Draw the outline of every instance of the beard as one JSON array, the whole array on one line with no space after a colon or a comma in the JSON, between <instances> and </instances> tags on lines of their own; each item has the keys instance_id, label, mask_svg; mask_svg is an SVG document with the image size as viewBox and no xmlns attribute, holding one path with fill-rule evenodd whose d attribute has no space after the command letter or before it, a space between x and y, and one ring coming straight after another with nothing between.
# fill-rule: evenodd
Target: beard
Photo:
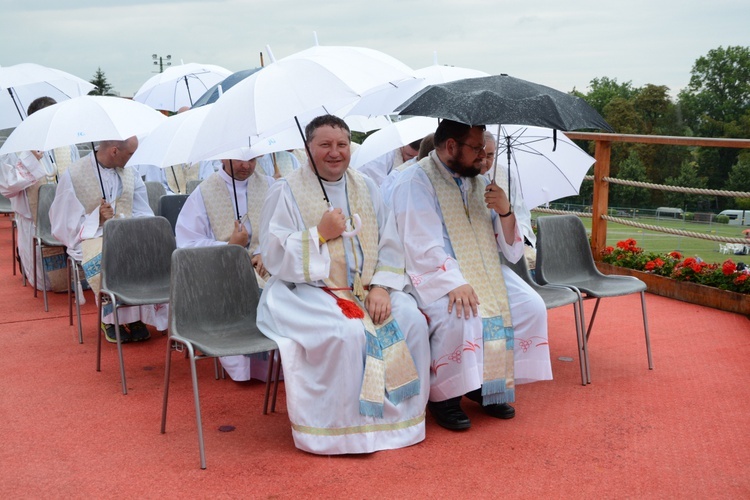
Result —
<instances>
[{"instance_id":1,"label":"beard","mask_svg":"<svg viewBox=\"0 0 750 500\"><path fill-rule=\"evenodd\" d=\"M457 154L446 161L446 165L453 171L460 176L470 178L475 177L481 174L482 167L484 166L484 160L477 160L473 163L468 162L461 149L460 148Z\"/></svg>"}]
</instances>

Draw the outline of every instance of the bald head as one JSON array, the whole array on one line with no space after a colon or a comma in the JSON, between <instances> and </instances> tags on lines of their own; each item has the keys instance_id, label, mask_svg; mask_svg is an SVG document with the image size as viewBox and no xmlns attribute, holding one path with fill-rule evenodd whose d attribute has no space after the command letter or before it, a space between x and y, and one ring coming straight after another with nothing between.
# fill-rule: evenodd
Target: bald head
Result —
<instances>
[{"instance_id":1,"label":"bald head","mask_svg":"<svg viewBox=\"0 0 750 500\"><path fill-rule=\"evenodd\" d=\"M135 135L125 140L116 140L100 141L98 149L96 153L96 157L102 167L107 168L121 168L125 166L138 147L138 140Z\"/></svg>"}]
</instances>

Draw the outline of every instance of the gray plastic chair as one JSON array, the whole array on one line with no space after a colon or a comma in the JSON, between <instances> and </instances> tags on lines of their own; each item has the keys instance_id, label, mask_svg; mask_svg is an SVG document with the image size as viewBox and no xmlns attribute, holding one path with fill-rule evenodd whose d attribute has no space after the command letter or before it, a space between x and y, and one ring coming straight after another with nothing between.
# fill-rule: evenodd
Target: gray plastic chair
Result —
<instances>
[{"instance_id":1,"label":"gray plastic chair","mask_svg":"<svg viewBox=\"0 0 750 500\"><path fill-rule=\"evenodd\" d=\"M578 217L571 215L537 217L538 228L536 278L542 285L553 284L574 287L588 298L596 298L594 310L586 332L582 337L583 343L583 351L586 357L587 382L591 384L590 369L588 358L588 341L595 319L601 298L627 295L640 292L649 370L653 366L648 327L645 298L646 284L635 277L603 275L595 266L585 227ZM582 315L582 322L585 326L585 316Z\"/></svg>"},{"instance_id":2,"label":"gray plastic chair","mask_svg":"<svg viewBox=\"0 0 750 500\"><path fill-rule=\"evenodd\" d=\"M37 271L37 254L43 252L44 247L64 247L64 245L52 235L49 214L50 207L55 197L57 184L44 184L39 187L38 196L36 232L33 238L33 259L34 297L38 297L38 289L36 281L38 276ZM48 312L48 300L46 286L45 282L42 287L44 302L44 311ZM39 246L39 252L36 251Z\"/></svg>"},{"instance_id":3,"label":"gray plastic chair","mask_svg":"<svg viewBox=\"0 0 750 500\"><path fill-rule=\"evenodd\" d=\"M186 190L186 194L191 194L198 186L202 181L203 180L189 180L188 182L187 180Z\"/></svg>"},{"instance_id":4,"label":"gray plastic chair","mask_svg":"<svg viewBox=\"0 0 750 500\"><path fill-rule=\"evenodd\" d=\"M148 201L149 205L152 211L156 215L158 215L159 200L162 196L166 195L166 188L159 182L155 182L149 181L144 183L147 189Z\"/></svg>"},{"instance_id":5,"label":"gray plastic chair","mask_svg":"<svg viewBox=\"0 0 750 500\"><path fill-rule=\"evenodd\" d=\"M266 414L272 372L277 344L262 334L256 325L256 315L260 294L250 257L246 250L236 245L206 247L177 249L172 256L172 274L170 304L170 323L166 357L161 433L165 433L172 350L186 349L189 356L198 434L201 469L206 469L205 454L197 375L195 360L205 358L271 352L266 384L263 413ZM278 367L277 363L274 391L274 403L278 386Z\"/></svg>"},{"instance_id":6,"label":"gray plastic chair","mask_svg":"<svg viewBox=\"0 0 750 500\"><path fill-rule=\"evenodd\" d=\"M101 260L101 289L99 293L99 320L97 327L99 331L97 349L97 371L101 371L101 346L103 333L99 325L103 319L102 309L104 297L107 297L114 308L114 323L120 367L123 394L127 394L121 339L117 309L124 306L134 306L169 303L169 297L171 256L176 247L175 239L168 221L162 216L122 219L114 218L106 221L103 227L103 244Z\"/></svg>"},{"instance_id":7,"label":"gray plastic chair","mask_svg":"<svg viewBox=\"0 0 750 500\"><path fill-rule=\"evenodd\" d=\"M547 310L571 304L573 305L577 343L582 385L587 385L586 370L586 356L583 350L582 333L584 329L582 322L583 300L580 292L576 288L557 285L540 285L533 279L527 265L526 259L523 255L517 263L511 263L501 255L501 260L506 265L521 278L535 291L540 295L544 302Z\"/></svg>"},{"instance_id":8,"label":"gray plastic chair","mask_svg":"<svg viewBox=\"0 0 750 500\"><path fill-rule=\"evenodd\" d=\"M177 219L181 210L189 196L185 194L177 194L173 195L165 195L161 197L159 201L157 215L164 217L168 220L171 225L173 233L174 234Z\"/></svg>"}]
</instances>

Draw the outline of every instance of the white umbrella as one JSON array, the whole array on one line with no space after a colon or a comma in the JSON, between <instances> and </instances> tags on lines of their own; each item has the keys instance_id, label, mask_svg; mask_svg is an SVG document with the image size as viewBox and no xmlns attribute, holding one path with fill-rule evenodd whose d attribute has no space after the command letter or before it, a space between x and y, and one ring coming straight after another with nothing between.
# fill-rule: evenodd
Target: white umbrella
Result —
<instances>
[{"instance_id":1,"label":"white umbrella","mask_svg":"<svg viewBox=\"0 0 750 500\"><path fill-rule=\"evenodd\" d=\"M375 116L371 117L350 115L352 116L345 116L344 119L347 124L352 131L362 132L366 133L375 130L377 130L389 125L391 122L390 118L386 116Z\"/></svg>"},{"instance_id":2,"label":"white umbrella","mask_svg":"<svg viewBox=\"0 0 750 500\"><path fill-rule=\"evenodd\" d=\"M527 207L531 209L557 199L578 194L583 178L596 160L589 155L561 132L555 133L552 129L532 126L510 125L501 125L496 152L496 166L487 175L494 180L496 170L500 178L510 170L511 185L515 182ZM488 130L498 137L496 125L488 125ZM498 184L505 184L498 179ZM514 186L512 193L517 192Z\"/></svg>"},{"instance_id":3,"label":"white umbrella","mask_svg":"<svg viewBox=\"0 0 750 500\"><path fill-rule=\"evenodd\" d=\"M490 75L482 71L466 68L447 66L441 66L436 63L434 65L419 69L414 71L415 80L401 82L400 85L377 90L366 95L358 102L346 111L347 115L359 115L370 116L382 114L392 114L399 105L429 85L449 82L461 79L488 76Z\"/></svg>"},{"instance_id":4,"label":"white umbrella","mask_svg":"<svg viewBox=\"0 0 750 500\"><path fill-rule=\"evenodd\" d=\"M415 70L415 74L419 77L425 79L426 84L433 84L446 83L452 81L468 78L472 78L490 76L488 73L478 70L467 68L433 64L433 65Z\"/></svg>"},{"instance_id":5,"label":"white umbrella","mask_svg":"<svg viewBox=\"0 0 750 500\"><path fill-rule=\"evenodd\" d=\"M318 115L339 109L354 102L359 96L357 92L328 70L310 61L302 59L293 59L272 63L238 83L226 92L215 102L211 111L206 118L197 139L195 152L200 156L208 157L235 148L252 146L263 139L262 135L269 136L295 126L295 117L303 123Z\"/></svg>"},{"instance_id":6,"label":"white umbrella","mask_svg":"<svg viewBox=\"0 0 750 500\"><path fill-rule=\"evenodd\" d=\"M367 137L351 158L351 167L358 168L388 152L422 138L435 131L438 125L438 119L426 117L413 117L392 123Z\"/></svg>"},{"instance_id":7,"label":"white umbrella","mask_svg":"<svg viewBox=\"0 0 750 500\"><path fill-rule=\"evenodd\" d=\"M133 99L160 110L176 111L185 106L192 106L206 91L233 73L227 69L215 65L195 63L190 63L177 66L172 66L146 81L134 95Z\"/></svg>"},{"instance_id":8,"label":"white umbrella","mask_svg":"<svg viewBox=\"0 0 750 500\"><path fill-rule=\"evenodd\" d=\"M58 102L86 94L95 88L94 85L78 77L63 71L32 63L25 63L12 66L0 67L0 130L17 126L25 118L28 105L36 98L46 96L53 98Z\"/></svg>"},{"instance_id":9,"label":"white umbrella","mask_svg":"<svg viewBox=\"0 0 750 500\"><path fill-rule=\"evenodd\" d=\"M204 121L214 105L212 103L174 115L166 119L149 133L140 143L138 148L129 161L127 165L153 165L164 168L184 163L192 163L197 161L219 159L228 159L249 160L263 154L301 147L303 143L296 129L290 129L271 137L259 141L252 147L240 147L228 149L208 156L198 154L193 150Z\"/></svg>"},{"instance_id":10,"label":"white umbrella","mask_svg":"<svg viewBox=\"0 0 750 500\"><path fill-rule=\"evenodd\" d=\"M0 154L13 153L21 151L36 150L46 151L63 146L81 143L108 140L124 140L130 137L146 134L167 118L163 114L143 104L123 98L103 96L79 96L42 109L30 116L14 129L0 149Z\"/></svg>"}]
</instances>

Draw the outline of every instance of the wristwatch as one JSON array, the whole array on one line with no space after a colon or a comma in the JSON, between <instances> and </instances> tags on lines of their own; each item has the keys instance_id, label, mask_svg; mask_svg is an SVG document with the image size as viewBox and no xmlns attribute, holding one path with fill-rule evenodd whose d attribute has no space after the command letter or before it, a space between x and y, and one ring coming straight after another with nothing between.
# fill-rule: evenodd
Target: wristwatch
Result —
<instances>
[{"instance_id":1,"label":"wristwatch","mask_svg":"<svg viewBox=\"0 0 750 500\"><path fill-rule=\"evenodd\" d=\"M370 284L369 287L370 291L373 288L380 288L384 290L389 293L394 289L391 288L383 285L377 284Z\"/></svg>"}]
</instances>

